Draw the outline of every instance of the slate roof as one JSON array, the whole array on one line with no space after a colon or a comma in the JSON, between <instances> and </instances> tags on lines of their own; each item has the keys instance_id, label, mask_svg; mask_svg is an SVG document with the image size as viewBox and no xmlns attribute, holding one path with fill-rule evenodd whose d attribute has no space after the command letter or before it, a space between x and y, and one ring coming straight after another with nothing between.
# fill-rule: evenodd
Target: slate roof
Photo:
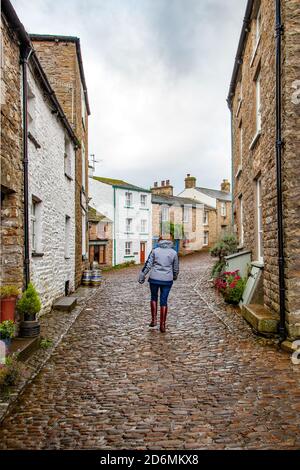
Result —
<instances>
[{"instance_id":1,"label":"slate roof","mask_svg":"<svg viewBox=\"0 0 300 470\"><path fill-rule=\"evenodd\" d=\"M210 197L224 201L228 201L231 202L232 200L232 194L225 191L211 189L207 188L197 187L195 189L200 192Z\"/></svg>"},{"instance_id":2,"label":"slate roof","mask_svg":"<svg viewBox=\"0 0 300 470\"><path fill-rule=\"evenodd\" d=\"M88 218L89 222L99 222L103 220L104 221L110 222L112 221L103 214L99 212L95 209L90 206L88 208Z\"/></svg>"},{"instance_id":3,"label":"slate roof","mask_svg":"<svg viewBox=\"0 0 300 470\"><path fill-rule=\"evenodd\" d=\"M152 192L152 203L155 204L163 204L174 205L174 204L182 206L187 205L192 205L192 207L196 207L200 203L194 199L176 196L172 196L153 194ZM213 208L207 205L204 205L206 209L213 209Z\"/></svg>"},{"instance_id":4,"label":"slate roof","mask_svg":"<svg viewBox=\"0 0 300 470\"><path fill-rule=\"evenodd\" d=\"M142 188L122 180L117 179L109 178L95 176L92 178L100 182L110 185L114 187L126 189L130 189L143 192L150 192L150 190L148 189Z\"/></svg>"}]
</instances>

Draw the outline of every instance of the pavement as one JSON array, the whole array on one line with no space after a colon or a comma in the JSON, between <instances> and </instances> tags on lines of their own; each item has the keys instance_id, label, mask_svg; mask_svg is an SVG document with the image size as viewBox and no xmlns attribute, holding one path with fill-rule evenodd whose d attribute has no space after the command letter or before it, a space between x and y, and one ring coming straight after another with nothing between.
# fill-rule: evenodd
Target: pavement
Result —
<instances>
[{"instance_id":1,"label":"pavement","mask_svg":"<svg viewBox=\"0 0 300 470\"><path fill-rule=\"evenodd\" d=\"M208 281L212 260L206 253L187 256L181 260L181 272L171 291L166 333L162 334L156 329L149 329L149 289L147 283L140 286L137 282L138 267L105 273L105 284L94 294L43 368L23 393L1 425L0 434L0 449L300 449L300 366L292 364L290 356L279 349L274 341L256 337L236 309L227 307Z\"/></svg>"}]
</instances>

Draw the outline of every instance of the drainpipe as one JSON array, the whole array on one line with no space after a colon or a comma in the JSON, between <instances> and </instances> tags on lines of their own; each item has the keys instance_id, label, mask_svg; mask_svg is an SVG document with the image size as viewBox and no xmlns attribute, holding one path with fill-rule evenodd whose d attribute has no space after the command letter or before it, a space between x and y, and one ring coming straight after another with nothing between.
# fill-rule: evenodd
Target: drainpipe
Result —
<instances>
[{"instance_id":1,"label":"drainpipe","mask_svg":"<svg viewBox=\"0 0 300 470\"><path fill-rule=\"evenodd\" d=\"M282 91L281 74L282 70L281 63L282 59L281 54L282 35L284 30L281 18L281 0L276 0L276 66L276 167L277 189L277 213L278 235L278 256L279 278L280 319L279 332L282 339L286 339L286 333L285 322L286 316L285 312L286 308L285 295L285 271L284 266L285 262L284 253L284 241L283 218L283 207L282 184L282 150L283 146L282 133L282 99L281 95Z\"/></svg>"},{"instance_id":2,"label":"drainpipe","mask_svg":"<svg viewBox=\"0 0 300 470\"><path fill-rule=\"evenodd\" d=\"M234 187L235 182L234 167L234 155L233 136L233 113L232 106L230 106L230 116L231 136L231 177L232 181L231 184L232 200L231 204L232 212L231 217L232 233L234 233L234 191L235 185Z\"/></svg>"},{"instance_id":3,"label":"drainpipe","mask_svg":"<svg viewBox=\"0 0 300 470\"><path fill-rule=\"evenodd\" d=\"M28 130L27 107L28 100L27 77L27 73L28 61L33 50L28 46L24 46L21 50L22 81L23 114L22 118L23 122L23 168L24 174L23 178L24 200L24 263L25 285L26 290L30 281L30 265L29 242L29 187L28 180L29 182L28 169Z\"/></svg>"}]
</instances>

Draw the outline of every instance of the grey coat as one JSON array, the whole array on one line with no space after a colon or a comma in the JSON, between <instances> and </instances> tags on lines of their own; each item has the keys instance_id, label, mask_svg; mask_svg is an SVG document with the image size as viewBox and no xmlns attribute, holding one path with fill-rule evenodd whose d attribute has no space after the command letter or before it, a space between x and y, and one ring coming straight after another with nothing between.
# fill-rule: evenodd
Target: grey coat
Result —
<instances>
[{"instance_id":1,"label":"grey coat","mask_svg":"<svg viewBox=\"0 0 300 470\"><path fill-rule=\"evenodd\" d=\"M174 250L172 241L166 240L162 240L158 243L158 247L153 249L147 261L145 266L141 272L139 276L139 282L142 283L144 282L147 274L150 271L149 279L152 279L158 281L171 281L176 280L179 273L179 263L178 256L175 250Z\"/></svg>"}]
</instances>

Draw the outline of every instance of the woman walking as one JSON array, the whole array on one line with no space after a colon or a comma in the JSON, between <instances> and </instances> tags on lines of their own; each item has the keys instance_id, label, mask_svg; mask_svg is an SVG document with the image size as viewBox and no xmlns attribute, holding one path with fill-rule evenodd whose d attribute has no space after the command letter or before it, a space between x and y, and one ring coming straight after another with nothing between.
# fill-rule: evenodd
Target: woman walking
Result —
<instances>
[{"instance_id":1,"label":"woman walking","mask_svg":"<svg viewBox=\"0 0 300 470\"><path fill-rule=\"evenodd\" d=\"M154 328L157 324L158 296L160 290L160 331L164 334L166 327L166 319L168 311L168 297L173 284L173 281L177 279L179 272L179 260L172 241L160 238L157 247L152 250L144 267L139 276L139 283L143 284L148 273L150 270L149 281L151 296L151 310L152 320L149 326Z\"/></svg>"}]
</instances>

